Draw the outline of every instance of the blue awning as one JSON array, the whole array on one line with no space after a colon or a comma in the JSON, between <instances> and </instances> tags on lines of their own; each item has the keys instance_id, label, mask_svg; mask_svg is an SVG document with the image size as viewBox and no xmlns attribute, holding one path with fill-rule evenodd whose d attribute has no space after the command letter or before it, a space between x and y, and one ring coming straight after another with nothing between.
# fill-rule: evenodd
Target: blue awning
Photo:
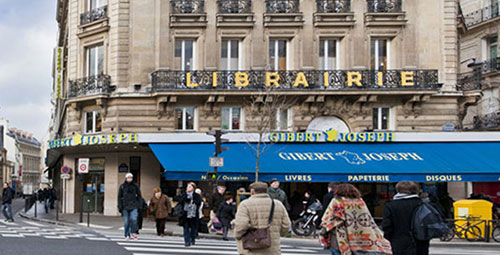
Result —
<instances>
[{"instance_id":1,"label":"blue awning","mask_svg":"<svg viewBox=\"0 0 500 255\"><path fill-rule=\"evenodd\" d=\"M411 180L421 182L500 181L500 142L414 143L309 143L265 144L263 153L260 159L259 180L265 181L275 177L282 181L305 182L328 182L332 181L351 182L396 182L402 180ZM170 180L204 180L206 173L213 170L209 165L209 157L213 156L214 148L213 143L190 143L188 144L149 144L150 147L162 165L166 170L165 177ZM221 154L224 159L224 167L220 167L218 178L222 181L254 181L256 158L255 144L239 143L223 144L230 149Z\"/></svg>"}]
</instances>

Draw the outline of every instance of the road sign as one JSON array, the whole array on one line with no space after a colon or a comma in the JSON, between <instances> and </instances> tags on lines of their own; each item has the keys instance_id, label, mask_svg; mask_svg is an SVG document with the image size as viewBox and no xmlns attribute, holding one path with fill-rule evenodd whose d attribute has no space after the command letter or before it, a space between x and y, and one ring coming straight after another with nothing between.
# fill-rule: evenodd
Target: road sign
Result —
<instances>
[{"instance_id":1,"label":"road sign","mask_svg":"<svg viewBox=\"0 0 500 255\"><path fill-rule=\"evenodd\" d=\"M210 163L209 161L210 167L223 167L224 165L224 158L222 157L210 157Z\"/></svg>"},{"instance_id":2,"label":"road sign","mask_svg":"<svg viewBox=\"0 0 500 255\"><path fill-rule=\"evenodd\" d=\"M79 158L78 171L79 174L87 174L89 171L89 158Z\"/></svg>"},{"instance_id":3,"label":"road sign","mask_svg":"<svg viewBox=\"0 0 500 255\"><path fill-rule=\"evenodd\" d=\"M71 177L71 175L69 174L61 174L60 177L62 179L70 179Z\"/></svg>"},{"instance_id":4,"label":"road sign","mask_svg":"<svg viewBox=\"0 0 500 255\"><path fill-rule=\"evenodd\" d=\"M70 168L67 166L63 166L61 169L61 174L70 174Z\"/></svg>"}]
</instances>

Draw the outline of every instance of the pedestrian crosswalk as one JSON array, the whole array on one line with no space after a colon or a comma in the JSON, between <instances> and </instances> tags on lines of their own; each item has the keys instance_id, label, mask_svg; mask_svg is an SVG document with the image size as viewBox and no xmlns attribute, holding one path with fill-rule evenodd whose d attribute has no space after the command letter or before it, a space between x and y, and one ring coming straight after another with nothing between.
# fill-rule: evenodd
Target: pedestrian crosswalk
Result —
<instances>
[{"instance_id":1,"label":"pedestrian crosswalk","mask_svg":"<svg viewBox=\"0 0 500 255\"><path fill-rule=\"evenodd\" d=\"M492 247L493 248L485 247L484 247L480 249L474 248L465 248L455 247L457 248L449 247L431 247L429 253L431 255L499 255L498 248Z\"/></svg>"},{"instance_id":2,"label":"pedestrian crosswalk","mask_svg":"<svg viewBox=\"0 0 500 255\"><path fill-rule=\"evenodd\" d=\"M135 255L166 255L175 254L179 255L186 254L209 255L236 255L238 254L235 241L212 240L204 239L196 241L196 245L189 247L185 247L183 239L179 237L158 238L152 237L145 237L141 236L138 240L133 240L125 241L122 236L110 235L105 235L106 238L117 243L121 247ZM295 247L288 245L282 245L281 250L283 255L297 255L320 254L324 253L321 247L309 247L307 248Z\"/></svg>"},{"instance_id":3,"label":"pedestrian crosswalk","mask_svg":"<svg viewBox=\"0 0 500 255\"><path fill-rule=\"evenodd\" d=\"M46 225L34 222L28 221L12 222L8 222L0 221L0 237L11 238L15 238L36 237L48 239L58 239L81 238L98 238L98 234L87 232L80 231L69 227L58 226L50 225Z\"/></svg>"}]
</instances>

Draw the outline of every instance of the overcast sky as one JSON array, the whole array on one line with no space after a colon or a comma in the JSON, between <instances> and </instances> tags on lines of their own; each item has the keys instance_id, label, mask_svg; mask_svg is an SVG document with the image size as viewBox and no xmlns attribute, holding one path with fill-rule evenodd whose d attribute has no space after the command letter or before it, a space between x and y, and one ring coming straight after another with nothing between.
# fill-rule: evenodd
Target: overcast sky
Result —
<instances>
[{"instance_id":1,"label":"overcast sky","mask_svg":"<svg viewBox=\"0 0 500 255\"><path fill-rule=\"evenodd\" d=\"M10 121L10 127L15 127L34 134L37 139L41 140L47 132L50 118L50 97L52 86L52 50L56 46L57 24L55 19L56 5L56 0L0 0L0 117Z\"/></svg>"}]
</instances>

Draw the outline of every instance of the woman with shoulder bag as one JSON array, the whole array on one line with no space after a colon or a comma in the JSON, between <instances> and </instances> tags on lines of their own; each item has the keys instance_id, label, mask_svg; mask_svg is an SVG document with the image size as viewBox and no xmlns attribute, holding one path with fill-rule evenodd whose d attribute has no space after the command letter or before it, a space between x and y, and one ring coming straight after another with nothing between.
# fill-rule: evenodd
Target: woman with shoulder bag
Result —
<instances>
[{"instance_id":1,"label":"woman with shoulder bag","mask_svg":"<svg viewBox=\"0 0 500 255\"><path fill-rule=\"evenodd\" d=\"M155 217L157 236L165 236L165 226L166 220L168 216L172 209L172 205L170 200L168 196L162 193L161 189L157 187L153 191L153 196L150 200L150 206L151 214Z\"/></svg>"},{"instance_id":2,"label":"woman with shoulder bag","mask_svg":"<svg viewBox=\"0 0 500 255\"><path fill-rule=\"evenodd\" d=\"M322 227L320 241L323 245L331 251L333 255L354 255L358 254L369 255L387 255L392 254L390 242L383 237L382 231L378 228L361 196L360 192L352 184L339 184L334 191L335 196L330 203L323 216L321 225Z\"/></svg>"},{"instance_id":3,"label":"woman with shoulder bag","mask_svg":"<svg viewBox=\"0 0 500 255\"><path fill-rule=\"evenodd\" d=\"M175 198L178 203L177 208L182 208L182 213L179 213L179 225L183 226L185 246L188 247L192 245L195 245L195 241L198 228L199 220L199 211L198 209L201 205L201 196L195 192L196 184L192 182L187 184L185 192Z\"/></svg>"}]
</instances>

